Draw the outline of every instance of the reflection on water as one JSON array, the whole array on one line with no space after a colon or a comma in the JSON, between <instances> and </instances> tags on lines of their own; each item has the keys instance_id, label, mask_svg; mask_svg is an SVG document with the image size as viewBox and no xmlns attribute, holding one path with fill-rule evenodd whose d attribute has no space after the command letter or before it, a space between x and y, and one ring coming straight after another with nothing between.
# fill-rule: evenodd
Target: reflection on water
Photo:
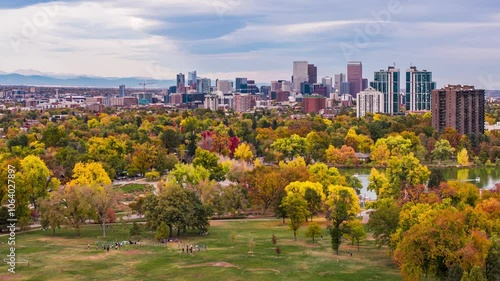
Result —
<instances>
[{"instance_id":1,"label":"reflection on water","mask_svg":"<svg viewBox=\"0 0 500 281\"><path fill-rule=\"evenodd\" d=\"M452 180L467 181L481 188L490 189L494 187L496 183L500 183L500 168L495 167L489 168L482 168L474 167L472 168L445 168L439 169L442 171L443 175L446 180ZM368 182L368 177L372 168L341 168L339 170L341 174L350 174L348 175L358 174L358 179L362 182L363 188L360 195L365 196L369 199L376 199L375 193L367 190Z\"/></svg>"}]
</instances>

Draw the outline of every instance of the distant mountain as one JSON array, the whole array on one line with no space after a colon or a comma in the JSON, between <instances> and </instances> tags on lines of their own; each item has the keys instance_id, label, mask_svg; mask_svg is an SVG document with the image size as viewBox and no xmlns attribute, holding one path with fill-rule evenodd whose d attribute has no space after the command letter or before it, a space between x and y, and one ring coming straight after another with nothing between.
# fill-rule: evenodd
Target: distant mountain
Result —
<instances>
[{"instance_id":1,"label":"distant mountain","mask_svg":"<svg viewBox=\"0 0 500 281\"><path fill-rule=\"evenodd\" d=\"M500 98L500 90L486 90L485 93L486 97L491 97Z\"/></svg>"},{"instance_id":2,"label":"distant mountain","mask_svg":"<svg viewBox=\"0 0 500 281\"><path fill-rule=\"evenodd\" d=\"M143 87L140 83L147 82L146 88L167 88L170 86L175 85L175 80L155 80L151 79L130 77L131 78L116 78L94 77L83 76L60 78L62 77L54 77L46 75L36 75L10 74L0 73L0 85L15 85L38 86L65 86L72 87L70 86L79 87L107 87L112 88L120 85L124 85L128 88L139 88Z\"/></svg>"}]
</instances>

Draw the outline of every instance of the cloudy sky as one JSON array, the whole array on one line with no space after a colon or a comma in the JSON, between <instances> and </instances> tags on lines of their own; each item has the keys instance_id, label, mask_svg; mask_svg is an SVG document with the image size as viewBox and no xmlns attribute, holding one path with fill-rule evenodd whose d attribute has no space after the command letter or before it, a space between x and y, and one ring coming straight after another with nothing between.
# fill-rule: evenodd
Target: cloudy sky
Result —
<instances>
[{"instance_id":1,"label":"cloudy sky","mask_svg":"<svg viewBox=\"0 0 500 281\"><path fill-rule=\"evenodd\" d=\"M263 83L279 79L291 79L293 60L306 60L317 65L319 78L346 71L346 64L350 59L363 61L364 76L372 80L374 71L395 64L403 71L412 64L419 68L433 71L438 86L454 83L471 84L484 88L500 88L500 3L496 0L246 0L108 0L90 1L80 0L54 1L32 0L5 0L0 2L0 71L7 72L67 74L115 77L149 77L155 79L174 79L176 73L197 70L198 76L231 80L238 76L243 76Z\"/></svg>"}]
</instances>

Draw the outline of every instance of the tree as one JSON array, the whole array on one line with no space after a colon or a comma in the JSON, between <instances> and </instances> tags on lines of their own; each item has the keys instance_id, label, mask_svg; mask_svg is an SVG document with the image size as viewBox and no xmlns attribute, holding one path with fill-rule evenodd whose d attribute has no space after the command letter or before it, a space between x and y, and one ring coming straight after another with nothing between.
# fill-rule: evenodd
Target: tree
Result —
<instances>
[{"instance_id":1,"label":"tree","mask_svg":"<svg viewBox=\"0 0 500 281\"><path fill-rule=\"evenodd\" d=\"M355 153L355 151L352 147L344 145L339 149L335 148L334 146L330 145L328 149L326 151L326 157L327 161L333 164L340 165L346 165L350 166L355 165L358 163L358 158Z\"/></svg>"},{"instance_id":2,"label":"tree","mask_svg":"<svg viewBox=\"0 0 500 281\"><path fill-rule=\"evenodd\" d=\"M487 280L484 276L481 269L477 266L475 266L471 269L470 273L466 272L465 271L461 280L462 281L487 281Z\"/></svg>"},{"instance_id":3,"label":"tree","mask_svg":"<svg viewBox=\"0 0 500 281\"><path fill-rule=\"evenodd\" d=\"M283 200L282 205L286 212L288 219L289 228L294 231L294 240L297 240L297 231L304 222L305 222L306 218L309 214L307 202L301 195L297 193L289 192Z\"/></svg>"},{"instance_id":4,"label":"tree","mask_svg":"<svg viewBox=\"0 0 500 281\"><path fill-rule=\"evenodd\" d=\"M206 170L203 166L196 166L185 164L176 164L174 170L171 171L169 175L169 181L173 181L174 183L183 184L197 185L204 180L208 179L210 175L210 172Z\"/></svg>"},{"instance_id":5,"label":"tree","mask_svg":"<svg viewBox=\"0 0 500 281\"><path fill-rule=\"evenodd\" d=\"M434 148L431 153L433 158L435 158L439 160L439 165L441 165L441 161L448 159L453 153L456 150L451 146L449 141L445 139L440 139L442 140L438 140L435 144L435 148Z\"/></svg>"},{"instance_id":6,"label":"tree","mask_svg":"<svg viewBox=\"0 0 500 281\"><path fill-rule=\"evenodd\" d=\"M348 222L356 217L357 214L361 212L361 209L359 205L359 200L354 189L349 187L329 185L328 189L329 193L326 203L328 205L330 213L330 218L333 224L330 229L330 233L332 238L332 247L338 256L338 250L340 246L342 237L345 231L344 222Z\"/></svg>"},{"instance_id":7,"label":"tree","mask_svg":"<svg viewBox=\"0 0 500 281\"><path fill-rule=\"evenodd\" d=\"M457 155L457 160L460 165L464 166L468 166L469 164L469 160L468 153L466 148L462 148L458 154Z\"/></svg>"},{"instance_id":8,"label":"tree","mask_svg":"<svg viewBox=\"0 0 500 281\"><path fill-rule=\"evenodd\" d=\"M391 235L396 232L399 222L399 217L401 209L392 198L387 198L383 199L379 199L375 206L375 210L370 214L370 218L368 222L368 228L373 232L373 236L375 239L376 244L380 247L384 245L389 245L391 239Z\"/></svg>"},{"instance_id":9,"label":"tree","mask_svg":"<svg viewBox=\"0 0 500 281\"><path fill-rule=\"evenodd\" d=\"M106 223L108 219L108 211L113 207L116 202L116 194L111 185L103 187L94 188L91 200L93 206L95 210L98 221L101 223L103 233L103 237L106 237Z\"/></svg>"},{"instance_id":10,"label":"tree","mask_svg":"<svg viewBox=\"0 0 500 281\"><path fill-rule=\"evenodd\" d=\"M158 156L158 151L155 146L148 143L141 144L134 144L134 151L132 155L131 168L143 175L148 171L154 166Z\"/></svg>"},{"instance_id":11,"label":"tree","mask_svg":"<svg viewBox=\"0 0 500 281\"><path fill-rule=\"evenodd\" d=\"M413 152L409 154L401 157L391 157L386 171L386 175L389 182L387 192L380 192L380 197L385 198L390 197L397 198L399 195L406 199L406 190L408 187L426 183L430 175L430 173L427 167L420 164L419 160L413 156Z\"/></svg>"},{"instance_id":12,"label":"tree","mask_svg":"<svg viewBox=\"0 0 500 281\"><path fill-rule=\"evenodd\" d=\"M237 233L233 231L230 235L231 247L233 247L235 242L236 242L237 238Z\"/></svg>"},{"instance_id":13,"label":"tree","mask_svg":"<svg viewBox=\"0 0 500 281\"><path fill-rule=\"evenodd\" d=\"M62 206L61 210L64 217L65 224L70 226L76 229L78 236L80 236L80 228L82 224L84 224L87 219L94 217L95 211L92 205L91 200L93 191L90 187L86 186L80 186L78 185L74 186L68 185L63 188L59 189L55 195L57 199L61 204Z\"/></svg>"},{"instance_id":14,"label":"tree","mask_svg":"<svg viewBox=\"0 0 500 281\"><path fill-rule=\"evenodd\" d=\"M306 231L305 236L309 238L312 238L312 242L314 245L314 240L316 236L318 236L322 235L322 230L320 226L315 222L311 222L308 226L307 230Z\"/></svg>"},{"instance_id":15,"label":"tree","mask_svg":"<svg viewBox=\"0 0 500 281\"><path fill-rule=\"evenodd\" d=\"M130 236L136 236L140 235L141 231L141 229L140 225L136 222L134 221L132 225L132 228L130 230Z\"/></svg>"},{"instance_id":16,"label":"tree","mask_svg":"<svg viewBox=\"0 0 500 281\"><path fill-rule=\"evenodd\" d=\"M101 163L95 162L88 163L77 163L73 170L73 180L69 182L69 185L85 185L91 187L110 185L112 182L108 175L104 169Z\"/></svg>"},{"instance_id":17,"label":"tree","mask_svg":"<svg viewBox=\"0 0 500 281\"><path fill-rule=\"evenodd\" d=\"M45 198L39 201L40 206L41 218L41 224L44 229L50 227L55 235L56 229L60 227L64 222L64 218L62 214L61 203L57 200L56 200L55 196L50 196L49 198Z\"/></svg>"},{"instance_id":18,"label":"tree","mask_svg":"<svg viewBox=\"0 0 500 281\"><path fill-rule=\"evenodd\" d=\"M244 181L247 187L250 200L255 204L261 204L263 208L263 215L266 211L276 201L279 194L283 187L283 180L280 171L274 168L265 166L261 166L256 168L248 173Z\"/></svg>"},{"instance_id":19,"label":"tree","mask_svg":"<svg viewBox=\"0 0 500 281\"><path fill-rule=\"evenodd\" d=\"M20 161L20 170L18 170L16 174L17 186L18 191L16 196L21 203L23 194L29 198L29 202L33 205L35 217L38 216L39 209L38 200L47 197L50 190L55 190L60 184L59 180L53 177L50 171L42 160L38 156L28 155Z\"/></svg>"},{"instance_id":20,"label":"tree","mask_svg":"<svg viewBox=\"0 0 500 281\"><path fill-rule=\"evenodd\" d=\"M97 137L93 137L88 140L85 144L89 158L89 160L102 163L104 168L108 174L109 178L114 178L118 171L122 171L125 165L124 158L126 150L126 146L124 142L114 137L110 136L105 138Z\"/></svg>"},{"instance_id":21,"label":"tree","mask_svg":"<svg viewBox=\"0 0 500 281\"><path fill-rule=\"evenodd\" d=\"M352 244L356 243L359 252L360 246L360 242L364 240L366 237L366 232L364 227L359 220L352 220L347 224L347 228L346 233L352 242Z\"/></svg>"},{"instance_id":22,"label":"tree","mask_svg":"<svg viewBox=\"0 0 500 281\"><path fill-rule=\"evenodd\" d=\"M300 194L307 202L309 214L311 215L311 222L314 215L321 211L323 202L326 198L326 197L323 191L323 187L320 183L316 183L308 181L302 182L297 181L289 184L285 187L285 191L288 193L290 192Z\"/></svg>"},{"instance_id":23,"label":"tree","mask_svg":"<svg viewBox=\"0 0 500 281\"><path fill-rule=\"evenodd\" d=\"M160 241L169 237L169 230L165 222L161 222L160 226L158 227L155 236L155 240L156 238L159 242Z\"/></svg>"},{"instance_id":24,"label":"tree","mask_svg":"<svg viewBox=\"0 0 500 281\"><path fill-rule=\"evenodd\" d=\"M234 157L237 159L239 159L248 162L253 158L253 154L250 148L250 146L245 143L241 143L236 149L234 153Z\"/></svg>"},{"instance_id":25,"label":"tree","mask_svg":"<svg viewBox=\"0 0 500 281\"><path fill-rule=\"evenodd\" d=\"M222 165L218 163L218 158L216 154L209 151L199 148L196 149L195 157L193 161L193 166L196 167L200 166L204 168L209 171L211 180L222 181L225 179L225 173Z\"/></svg>"},{"instance_id":26,"label":"tree","mask_svg":"<svg viewBox=\"0 0 500 281\"><path fill-rule=\"evenodd\" d=\"M144 212L143 208L144 204L144 197L141 196L137 198L135 202L130 203L129 206L132 210L136 212L139 217L141 217Z\"/></svg>"},{"instance_id":27,"label":"tree","mask_svg":"<svg viewBox=\"0 0 500 281\"><path fill-rule=\"evenodd\" d=\"M384 173L379 172L376 168L372 168L370 174L368 178L369 183L367 189L376 193L377 197L379 197L381 192L382 193L386 193L385 192L389 186L389 182L387 178Z\"/></svg>"},{"instance_id":28,"label":"tree","mask_svg":"<svg viewBox=\"0 0 500 281\"><path fill-rule=\"evenodd\" d=\"M296 156L301 156L305 155L306 150L307 146L307 139L299 136L299 135L294 134L287 138L281 138L276 140L271 146L276 151L281 153L285 158L292 159Z\"/></svg>"}]
</instances>

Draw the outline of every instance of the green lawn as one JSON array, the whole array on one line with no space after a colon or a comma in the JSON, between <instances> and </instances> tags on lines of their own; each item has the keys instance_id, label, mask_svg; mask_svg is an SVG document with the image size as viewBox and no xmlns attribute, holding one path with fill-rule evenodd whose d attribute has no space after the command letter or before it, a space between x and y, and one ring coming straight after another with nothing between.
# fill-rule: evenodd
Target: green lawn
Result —
<instances>
[{"instance_id":1,"label":"green lawn","mask_svg":"<svg viewBox=\"0 0 500 281\"><path fill-rule=\"evenodd\" d=\"M103 241L102 234L97 225L83 227L81 237L76 237L74 229L59 230L54 237L51 231L44 232L40 230L16 235L16 256L29 260L30 264L17 264L15 275L7 272L8 266L4 264L0 266L0 280L42 280L122 280L310 280L401 280L398 269L392 264L386 249L377 249L370 240L363 244L360 251L346 242L341 247L340 256L333 255L329 237L324 229L323 240L319 239L315 245L304 236L304 229L299 230L299 241L293 241L293 232L281 224L281 220L256 220L213 221L208 236L199 236L191 234L180 237L185 244L208 244L208 251L195 252L193 256L180 253L177 243L169 243L168 248L162 247L129 245L118 250L103 251L94 249L96 241ZM118 224L108 229L107 241L129 240L128 231ZM272 234L276 234L282 253L278 258L271 240ZM0 253L8 254L7 236L0 237ZM249 254L248 241L253 238L255 242L254 254ZM238 233L235 245L231 247L230 235L232 231ZM143 234L143 242L152 234L147 232ZM354 252L353 257L347 256L347 252ZM91 243L91 248L87 249L87 243Z\"/></svg>"},{"instance_id":2,"label":"green lawn","mask_svg":"<svg viewBox=\"0 0 500 281\"><path fill-rule=\"evenodd\" d=\"M137 191L140 192L147 191L149 192L151 188L151 186L150 185L138 184L129 184L125 185L120 188L122 192L128 193L132 193Z\"/></svg>"}]
</instances>

